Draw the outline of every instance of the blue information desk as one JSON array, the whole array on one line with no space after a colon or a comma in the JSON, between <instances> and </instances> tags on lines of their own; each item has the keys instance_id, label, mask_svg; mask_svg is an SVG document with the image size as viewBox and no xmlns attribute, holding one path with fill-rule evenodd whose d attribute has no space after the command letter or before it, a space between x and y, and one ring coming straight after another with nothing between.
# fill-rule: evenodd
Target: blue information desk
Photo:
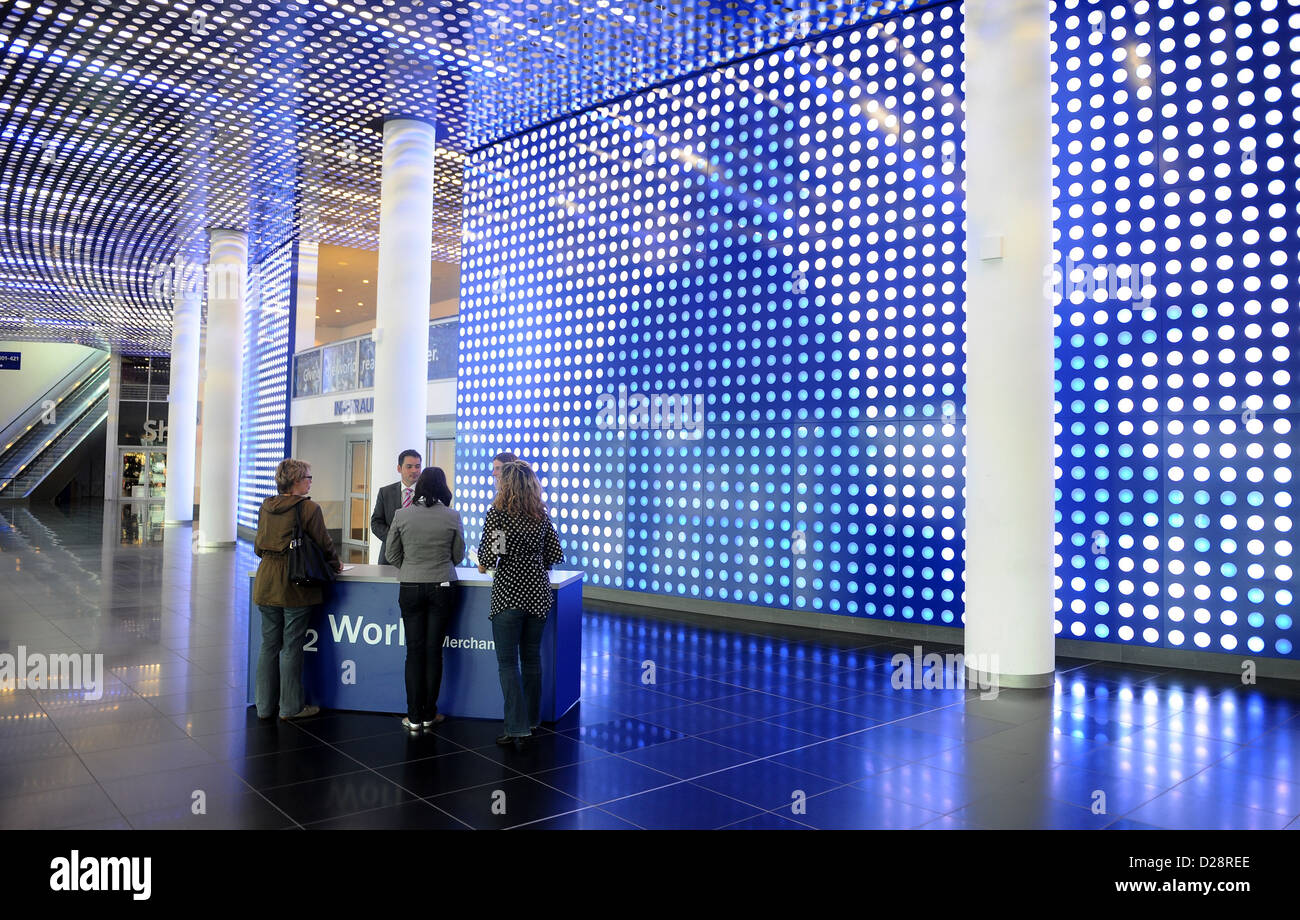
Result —
<instances>
[{"instance_id":1,"label":"blue information desk","mask_svg":"<svg viewBox=\"0 0 1300 920\"><path fill-rule=\"evenodd\" d=\"M348 567L327 591L324 603L314 613L307 633L304 657L304 680L307 702L331 709L405 714L405 636L398 603L398 569L390 566L356 565ZM457 568L461 599L443 648L444 672L437 709L448 716L502 720L504 709L490 618L491 579L474 568ZM551 584L556 593L556 607L547 618L542 647L543 682L540 718L548 723L562 716L578 701L580 680L582 572L551 571ZM253 572L250 575L248 703L254 703L257 663L261 642L261 614L251 601Z\"/></svg>"}]
</instances>

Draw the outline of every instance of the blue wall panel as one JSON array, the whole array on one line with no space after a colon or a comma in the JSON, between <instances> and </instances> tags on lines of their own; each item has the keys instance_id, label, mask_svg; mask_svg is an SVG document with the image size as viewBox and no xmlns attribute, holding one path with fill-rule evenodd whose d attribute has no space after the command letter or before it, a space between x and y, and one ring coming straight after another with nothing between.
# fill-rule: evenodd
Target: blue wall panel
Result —
<instances>
[{"instance_id":1,"label":"blue wall panel","mask_svg":"<svg viewBox=\"0 0 1300 920\"><path fill-rule=\"evenodd\" d=\"M1054 15L1055 136L1059 434L1058 531L1061 546L1058 627L1062 635L1144 645L1294 658L1291 490L1296 342L1298 158L1294 103L1297 4L1266 2L1162 2L1129 4L1060 2Z\"/></svg>"},{"instance_id":2,"label":"blue wall panel","mask_svg":"<svg viewBox=\"0 0 1300 920\"><path fill-rule=\"evenodd\" d=\"M964 605L964 264L961 15L952 3L818 39L710 71L532 130L476 153L467 171L458 455L467 528L472 534L491 495L491 455L511 448L537 467L571 559L599 586L776 608L959 625ZM1058 3L1053 13L1055 263L1043 269L1057 311L1057 632L1105 642L1294 657L1290 528L1298 166L1291 64L1297 26L1269 3ZM700 434L632 416L605 425L602 400L623 393L702 400Z\"/></svg>"},{"instance_id":3,"label":"blue wall panel","mask_svg":"<svg viewBox=\"0 0 1300 920\"><path fill-rule=\"evenodd\" d=\"M538 465L571 555L596 585L817 612L954 622L960 612L961 302L962 279L960 33L957 6L951 5L784 49L626 99L503 142L476 156L467 173L467 238L463 270L458 469L483 471L466 503L472 532L476 504L488 498L490 456L509 447ZM700 432L665 430L660 416L603 428L597 415L602 394L698 398L703 416Z\"/></svg>"}]
</instances>

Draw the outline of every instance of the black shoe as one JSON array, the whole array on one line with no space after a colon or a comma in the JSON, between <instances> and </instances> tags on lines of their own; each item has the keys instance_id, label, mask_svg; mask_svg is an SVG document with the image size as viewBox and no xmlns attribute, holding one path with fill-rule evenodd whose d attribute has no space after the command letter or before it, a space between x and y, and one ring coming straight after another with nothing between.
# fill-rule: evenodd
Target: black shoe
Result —
<instances>
[{"instance_id":1,"label":"black shoe","mask_svg":"<svg viewBox=\"0 0 1300 920\"><path fill-rule=\"evenodd\" d=\"M502 746L509 746L513 744L515 740L514 736L508 734L500 736L496 740L496 744Z\"/></svg>"},{"instance_id":2,"label":"black shoe","mask_svg":"<svg viewBox=\"0 0 1300 920\"><path fill-rule=\"evenodd\" d=\"M517 753L525 753L531 746L531 736L527 736L523 737L517 737L513 739L514 748Z\"/></svg>"}]
</instances>

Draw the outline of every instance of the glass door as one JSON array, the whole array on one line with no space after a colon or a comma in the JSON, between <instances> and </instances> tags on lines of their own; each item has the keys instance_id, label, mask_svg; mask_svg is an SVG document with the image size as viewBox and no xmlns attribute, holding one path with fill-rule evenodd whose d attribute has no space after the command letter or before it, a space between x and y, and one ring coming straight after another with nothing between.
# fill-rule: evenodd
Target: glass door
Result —
<instances>
[{"instance_id":1,"label":"glass door","mask_svg":"<svg viewBox=\"0 0 1300 920\"><path fill-rule=\"evenodd\" d=\"M350 559L355 560L359 554L362 562L367 559L370 535L369 524L371 511L369 487L369 474L371 441L349 441L347 445L346 466L348 481L346 487L346 519L343 534L343 542L348 550Z\"/></svg>"},{"instance_id":2,"label":"glass door","mask_svg":"<svg viewBox=\"0 0 1300 920\"><path fill-rule=\"evenodd\" d=\"M121 453L121 481L122 488L121 497L127 499L148 499L148 475L146 465L146 453L142 451L124 450Z\"/></svg>"},{"instance_id":3,"label":"glass door","mask_svg":"<svg viewBox=\"0 0 1300 920\"><path fill-rule=\"evenodd\" d=\"M166 480L166 451L148 450L134 450L129 448L121 450L121 495L122 499L147 500L161 500L165 498Z\"/></svg>"},{"instance_id":4,"label":"glass door","mask_svg":"<svg viewBox=\"0 0 1300 920\"><path fill-rule=\"evenodd\" d=\"M165 451L151 451L147 453L148 481L148 494L151 499L164 499L165 495L167 475L166 470L166 461L167 455Z\"/></svg>"}]
</instances>

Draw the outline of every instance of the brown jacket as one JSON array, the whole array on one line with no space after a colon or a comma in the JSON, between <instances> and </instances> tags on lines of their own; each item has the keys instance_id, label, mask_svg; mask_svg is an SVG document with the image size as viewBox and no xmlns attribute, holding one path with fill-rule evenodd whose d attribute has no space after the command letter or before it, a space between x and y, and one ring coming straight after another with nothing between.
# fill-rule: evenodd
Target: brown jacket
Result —
<instances>
[{"instance_id":1,"label":"brown jacket","mask_svg":"<svg viewBox=\"0 0 1300 920\"><path fill-rule=\"evenodd\" d=\"M306 496L279 494L264 501L260 509L254 551L261 560L254 580L253 604L280 607L302 607L322 604L324 589L320 586L300 586L289 583L287 573L287 552L295 526L295 506L302 503L301 516L304 534L321 548L329 565L337 570L339 559L325 526L321 507Z\"/></svg>"}]
</instances>

